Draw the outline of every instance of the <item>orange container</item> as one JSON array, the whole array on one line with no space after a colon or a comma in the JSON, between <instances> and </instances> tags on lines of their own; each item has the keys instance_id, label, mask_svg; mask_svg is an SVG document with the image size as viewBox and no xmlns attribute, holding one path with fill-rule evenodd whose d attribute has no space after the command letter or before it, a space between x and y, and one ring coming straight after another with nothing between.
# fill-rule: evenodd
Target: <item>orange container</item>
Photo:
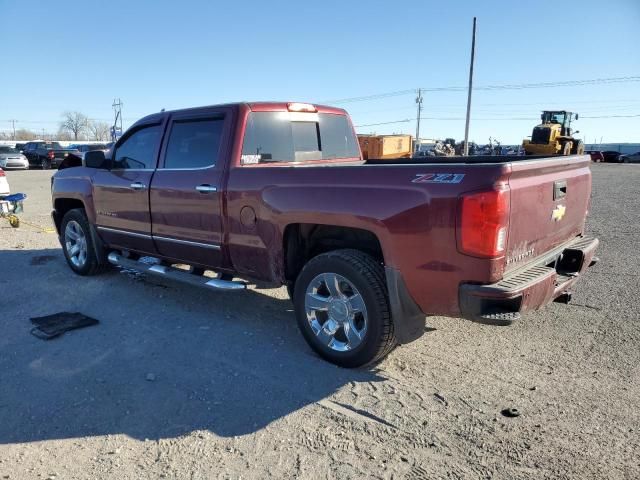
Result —
<instances>
[{"instance_id":1,"label":"orange container","mask_svg":"<svg viewBox=\"0 0 640 480\"><path fill-rule=\"evenodd\" d=\"M412 135L358 135L358 139L362 153L364 159L375 158L381 159L396 158L404 158L411 157L412 151Z\"/></svg>"}]
</instances>

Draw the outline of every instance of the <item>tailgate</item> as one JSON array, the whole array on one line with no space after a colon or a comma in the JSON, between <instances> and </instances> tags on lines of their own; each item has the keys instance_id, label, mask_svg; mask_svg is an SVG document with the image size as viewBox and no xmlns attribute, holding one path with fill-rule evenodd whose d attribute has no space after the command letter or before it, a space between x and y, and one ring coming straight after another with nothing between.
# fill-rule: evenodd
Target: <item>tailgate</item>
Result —
<instances>
[{"instance_id":1,"label":"tailgate","mask_svg":"<svg viewBox=\"0 0 640 480\"><path fill-rule=\"evenodd\" d=\"M74 152L67 150L54 150L54 158L58 159L62 159L66 158L69 154Z\"/></svg>"},{"instance_id":2,"label":"tailgate","mask_svg":"<svg viewBox=\"0 0 640 480\"><path fill-rule=\"evenodd\" d=\"M590 156L568 156L518 162L512 163L512 172L509 179L511 208L506 259L506 272L525 264L581 234L583 230L591 192Z\"/></svg>"}]
</instances>

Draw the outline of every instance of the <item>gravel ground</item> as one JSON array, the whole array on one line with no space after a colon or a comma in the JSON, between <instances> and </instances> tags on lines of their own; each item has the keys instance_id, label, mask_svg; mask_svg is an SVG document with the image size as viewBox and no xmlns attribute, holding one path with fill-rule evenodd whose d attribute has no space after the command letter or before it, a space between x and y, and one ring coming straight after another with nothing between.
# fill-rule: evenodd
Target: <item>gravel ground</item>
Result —
<instances>
[{"instance_id":1,"label":"gravel ground","mask_svg":"<svg viewBox=\"0 0 640 480\"><path fill-rule=\"evenodd\" d=\"M600 261L578 285L571 306L553 304L508 328L485 326L458 319L429 317L429 331L419 341L397 349L373 370L342 370L319 359L307 347L297 329L285 289L214 293L115 271L87 279L73 274L65 263L50 221L49 175L46 171L7 172L13 190L29 194L21 228L12 229L0 218L0 316L5 334L0 337L0 478L102 478L125 479L150 478L211 479L215 478L546 479L640 479L640 313L639 291L640 165L594 164L594 191L589 230L601 239ZM30 335L30 317L77 310L100 320L100 324L45 342ZM522 412L518 418L504 418L500 410L513 407Z\"/></svg>"}]
</instances>

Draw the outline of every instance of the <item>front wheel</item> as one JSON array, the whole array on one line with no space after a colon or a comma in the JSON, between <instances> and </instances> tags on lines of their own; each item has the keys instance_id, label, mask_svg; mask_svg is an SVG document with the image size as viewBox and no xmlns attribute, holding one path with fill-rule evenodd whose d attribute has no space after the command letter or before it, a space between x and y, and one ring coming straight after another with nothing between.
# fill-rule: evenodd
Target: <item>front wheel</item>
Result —
<instances>
[{"instance_id":1,"label":"front wheel","mask_svg":"<svg viewBox=\"0 0 640 480\"><path fill-rule=\"evenodd\" d=\"M310 260L304 267L296 281L293 294L298 325L306 341L324 359L343 367L353 368L378 361L388 354L397 343L394 333L394 327L390 312L388 294L382 265L370 256L357 250L345 249L321 254Z\"/></svg>"},{"instance_id":2,"label":"front wheel","mask_svg":"<svg viewBox=\"0 0 640 480\"><path fill-rule=\"evenodd\" d=\"M65 214L62 221L60 230L61 234L60 239L65 257L70 268L76 273L83 276L94 275L100 272L109 265L102 262L97 252L92 238L89 224L84 210L80 209L72 209Z\"/></svg>"}]
</instances>

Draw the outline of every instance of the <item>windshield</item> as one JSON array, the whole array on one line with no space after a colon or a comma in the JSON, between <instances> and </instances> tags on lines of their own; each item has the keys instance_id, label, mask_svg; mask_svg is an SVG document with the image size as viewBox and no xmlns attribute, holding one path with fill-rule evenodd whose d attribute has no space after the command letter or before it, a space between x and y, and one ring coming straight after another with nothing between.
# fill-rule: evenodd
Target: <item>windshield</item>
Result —
<instances>
[{"instance_id":1,"label":"windshield","mask_svg":"<svg viewBox=\"0 0 640 480\"><path fill-rule=\"evenodd\" d=\"M562 112L548 112L544 114L544 122L551 123L563 124L565 120L565 116L566 114Z\"/></svg>"},{"instance_id":2,"label":"windshield","mask_svg":"<svg viewBox=\"0 0 640 480\"><path fill-rule=\"evenodd\" d=\"M246 128L242 154L242 164L274 162L292 162L355 158L360 158L359 148L352 128L345 115L289 112L252 112L249 116Z\"/></svg>"}]
</instances>

